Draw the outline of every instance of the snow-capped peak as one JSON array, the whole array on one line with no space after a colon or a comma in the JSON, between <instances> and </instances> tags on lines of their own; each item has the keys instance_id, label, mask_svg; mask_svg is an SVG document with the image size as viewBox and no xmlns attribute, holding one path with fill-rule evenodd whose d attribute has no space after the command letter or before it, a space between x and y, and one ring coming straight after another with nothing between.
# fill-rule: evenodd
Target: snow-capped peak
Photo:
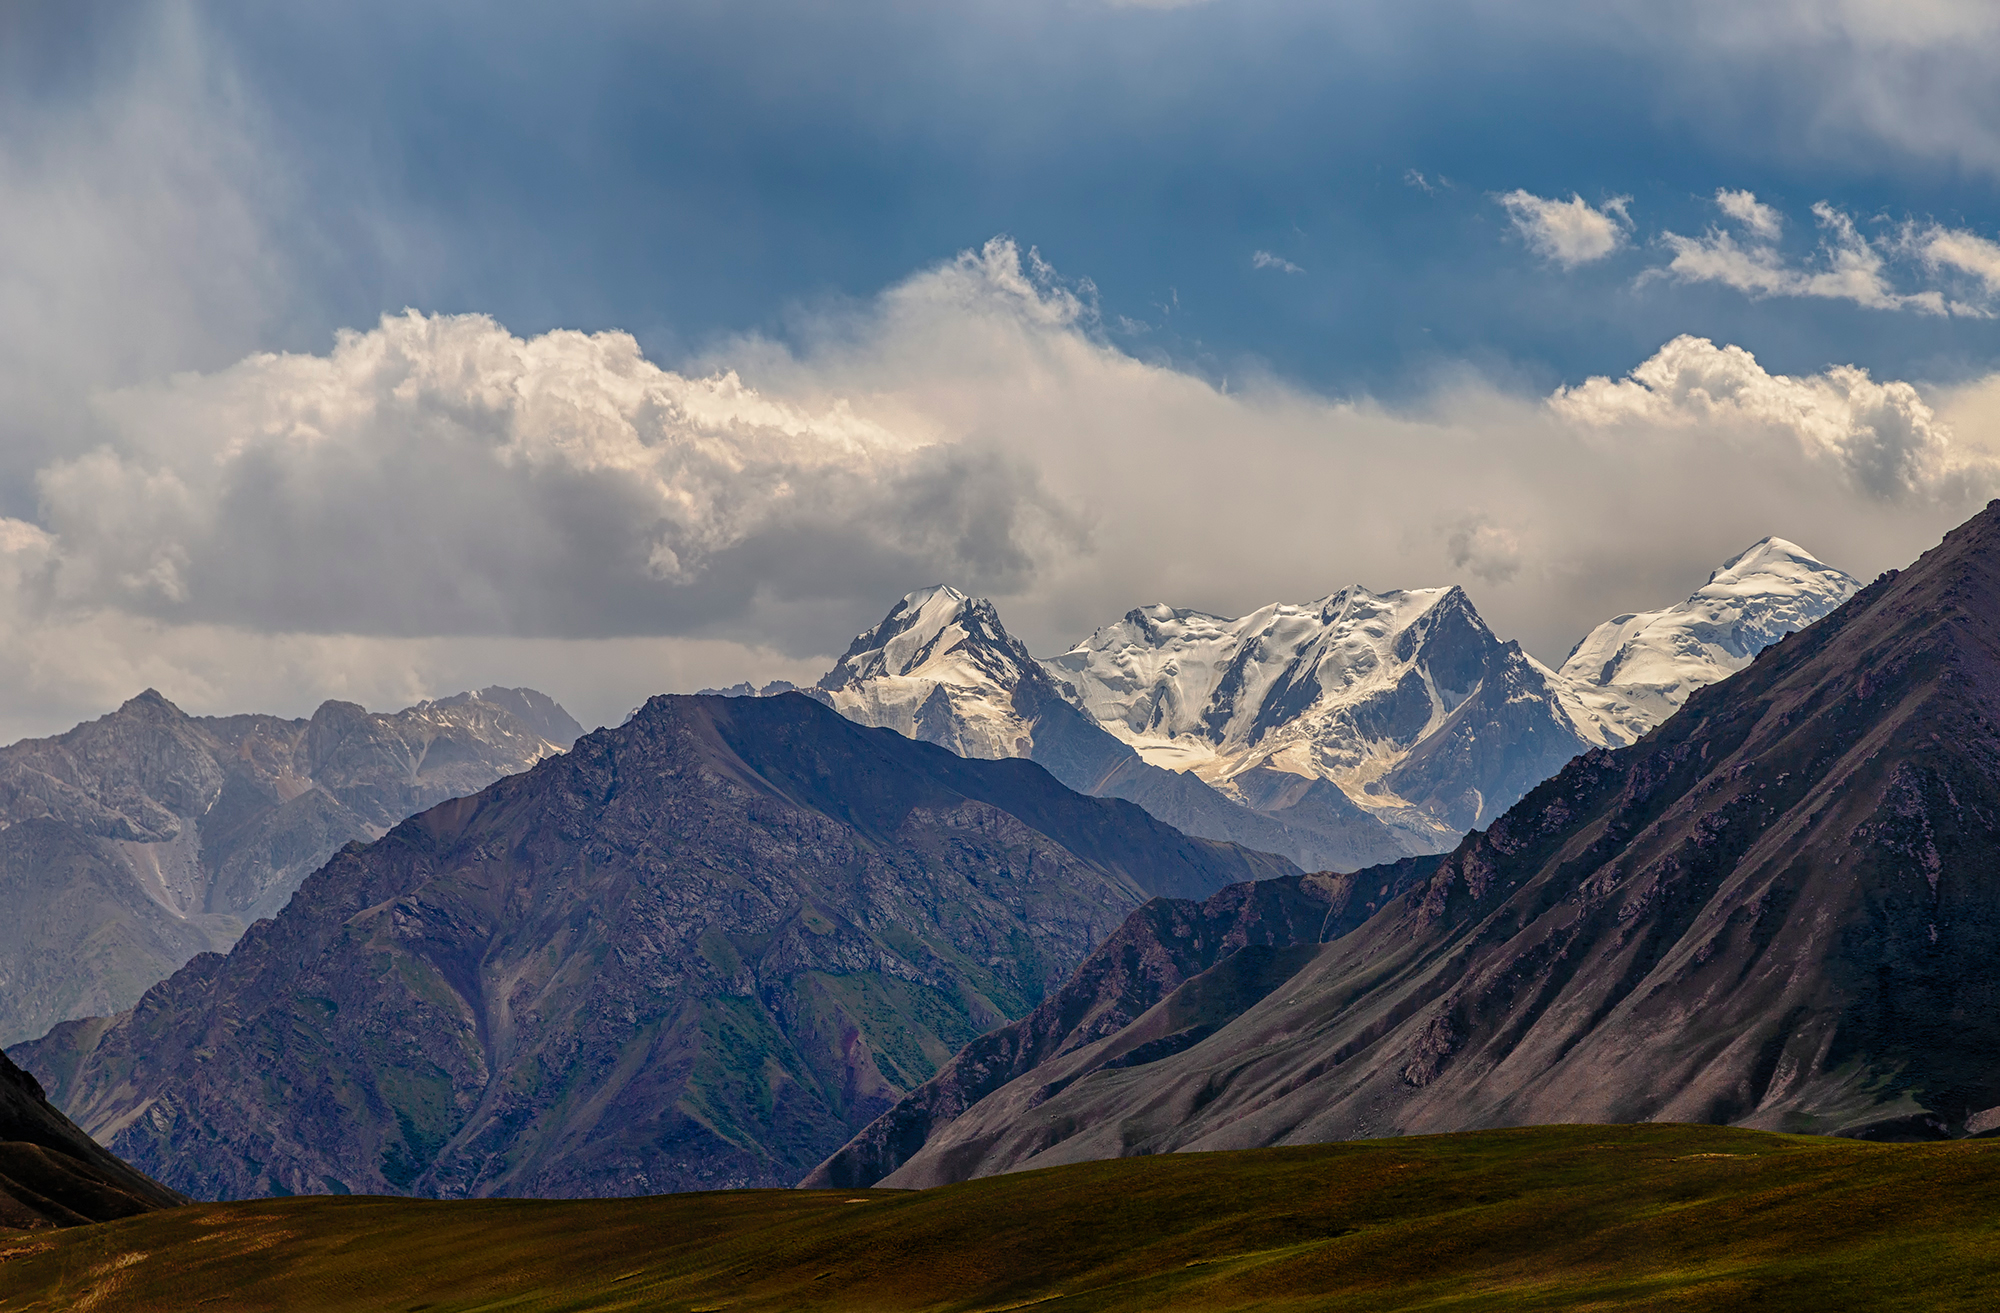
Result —
<instances>
[{"instance_id":1,"label":"snow-capped peak","mask_svg":"<svg viewBox=\"0 0 2000 1313\"><path fill-rule=\"evenodd\" d=\"M1629 722L1613 741L1629 741L1673 713L1694 690L1746 667L1764 647L1828 614L1860 588L1858 580L1822 562L1793 542L1770 536L1721 565L1685 602L1661 610L1619 616L1596 627L1575 646L1559 673L1579 691L1575 713L1584 718L1609 716Z\"/></svg>"},{"instance_id":2,"label":"snow-capped peak","mask_svg":"<svg viewBox=\"0 0 2000 1313\"><path fill-rule=\"evenodd\" d=\"M1033 731L1015 708L1015 692L1025 683L1046 684L1046 677L1024 646L1007 633L990 601L941 585L908 593L876 627L861 634L818 686L835 709L855 720L947 746L966 756L994 758L1028 755Z\"/></svg>"},{"instance_id":3,"label":"snow-capped peak","mask_svg":"<svg viewBox=\"0 0 2000 1313\"><path fill-rule=\"evenodd\" d=\"M1138 608L1044 664L1084 711L1151 759L1185 768L1213 754L1248 748L1323 702L1362 699L1378 687L1393 687L1430 632L1449 627L1453 617L1479 647L1495 642L1457 587L1374 593L1357 585L1307 604L1270 604L1235 620L1159 604ZM1477 672L1449 662L1439 701L1450 704L1477 680Z\"/></svg>"},{"instance_id":4,"label":"snow-capped peak","mask_svg":"<svg viewBox=\"0 0 2000 1313\"><path fill-rule=\"evenodd\" d=\"M1163 605L1143 606L1043 664L1080 708L1154 764L1189 771L1256 807L1268 805L1262 794L1285 780L1328 780L1360 804L1386 816L1411 811L1406 801L1381 783L1387 774L1477 691L1501 662L1524 659L1496 639L1457 586L1377 593L1355 585L1304 605L1272 604L1235 620ZM1433 822L1405 816L1428 834Z\"/></svg>"}]
</instances>

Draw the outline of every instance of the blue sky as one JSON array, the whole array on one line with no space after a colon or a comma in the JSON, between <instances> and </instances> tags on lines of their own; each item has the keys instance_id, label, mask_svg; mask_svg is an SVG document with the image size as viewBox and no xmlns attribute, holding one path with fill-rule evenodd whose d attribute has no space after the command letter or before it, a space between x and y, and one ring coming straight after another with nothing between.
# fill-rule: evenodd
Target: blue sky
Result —
<instances>
[{"instance_id":1,"label":"blue sky","mask_svg":"<svg viewBox=\"0 0 2000 1313\"><path fill-rule=\"evenodd\" d=\"M1549 660L1598 613L1668 603L1755 536L1782 532L1859 574L1902 562L1985 495L1985 387L2000 347L2000 94L1990 81L2000 24L1978 4L1301 3L584 3L18 5L5 17L11 255L0 256L0 344L10 348L0 507L33 543L12 602L18 642L96 644L90 682L0 695L65 716L137 677L176 681L190 705L447 692L437 681L575 677L587 717L661 687L808 671L936 564L993 593L1039 651L1155 597L1225 610L1362 581L1379 588L1464 581L1497 626ZM482 537L488 469L405 414L326 441L353 458L343 483L280 452L207 494L198 471L244 450L243 416L297 384L240 362L271 351L331 359L337 335L404 311L485 316L518 343L555 330L629 331L647 362L690 379L728 372L824 429L845 406L918 455L845 470L811 501L728 518L794 472L700 495L654 469L628 487L598 464L532 494L539 547L517 552ZM1534 437L1556 389L1626 375L1684 334L1751 353L1766 376L1821 381L1721 415L1655 407L1615 423L1749 433L1729 458L1773 481L1765 499L1633 487L1640 473L1607 458L1600 483L1554 493L1563 437ZM1911 475L1881 486L1819 425L1824 392L1858 433L1879 403L1912 420ZM1121 414L1126 362L1149 369L1155 396L1193 385L1243 406L1170 441ZM446 525L398 560L368 517L422 471ZM1453 433L1508 456L1491 494L1440 474ZM1180 478L1147 484L1181 527L1137 511L1119 472L1172 448ZM1364 470L1397 515L1343 537L1312 521L1340 514ZM971 283L950 273L1000 235L1038 290L1024 301L988 261ZM295 654L282 679L249 684L223 648L276 644ZM266 541L229 536L258 487L279 490ZM293 596L231 563L300 551ZM1649 538L1577 526L1626 498ZM1087 470L1045 437L1070 422L1103 456ZM1832 366L1917 390L1863 403ZM1473 523L1504 549L1483 563L1448 547ZM982 337L966 326L1003 304L1024 336ZM1260 489L1319 479L1320 500L1268 505ZM1024 391L1072 398L1058 417L1010 408ZM357 500L330 508L300 490L313 480ZM591 665L566 640L626 645ZM1255 549L1214 527L1256 517ZM1536 227L1561 202L1581 234ZM325 524L309 555L285 525ZM328 555L381 562L320 577ZM1095 352L1093 383L1061 351Z\"/></svg>"},{"instance_id":2,"label":"blue sky","mask_svg":"<svg viewBox=\"0 0 2000 1313\"><path fill-rule=\"evenodd\" d=\"M1587 24L1558 7L1215 2L1173 9L1101 5L732 4L233 6L204 10L215 43L242 78L320 227L308 252L315 293L298 311L298 346L401 306L489 311L521 333L559 326L624 327L667 358L729 332L784 332L789 310L829 297L860 297L1001 232L1097 287L1106 320L1146 326L1129 345L1214 374L1263 366L1322 389L1400 395L1465 362L1546 385L1621 370L1679 331L1742 342L1788 373L1851 361L1899 376L1950 379L1985 370L1995 329L1633 280L1659 257L1646 238L1706 228L1717 188L1750 189L1791 216L1796 247L1813 246L1808 206L1824 199L1867 220L1936 219L1992 234L2000 223L1977 141L1910 149L1889 124L1837 121L1811 80L1843 75L1843 40L1780 57L1700 50L1603 16ZM1492 197L1519 188L1544 196L1630 197L1635 241L1601 266L1554 274L1525 249ZM1252 266L1262 250L1302 270Z\"/></svg>"}]
</instances>

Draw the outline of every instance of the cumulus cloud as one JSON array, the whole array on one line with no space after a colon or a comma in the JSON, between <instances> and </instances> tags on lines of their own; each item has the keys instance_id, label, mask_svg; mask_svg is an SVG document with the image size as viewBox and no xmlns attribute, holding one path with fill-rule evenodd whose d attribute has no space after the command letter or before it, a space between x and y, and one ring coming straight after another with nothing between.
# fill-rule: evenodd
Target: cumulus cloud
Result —
<instances>
[{"instance_id":1,"label":"cumulus cloud","mask_svg":"<svg viewBox=\"0 0 2000 1313\"><path fill-rule=\"evenodd\" d=\"M1227 392L1187 373L1125 354L1082 319L1036 312L1031 291L990 294L977 265L961 260L915 276L879 300L872 315L830 320L794 346L742 341L720 352L760 387L793 398L845 395L859 413L911 431L997 433L1088 518L1092 549L1054 561L1018 594L996 598L1008 623L1038 651L1056 650L1134 606L1158 600L1233 615L1278 598L1311 599L1353 582L1386 589L1463 579L1497 631L1555 659L1602 618L1684 597L1722 559L1768 533L1790 537L1857 574L1905 563L2000 486L1992 457L1960 442L1914 387L1888 382L1846 386L1852 426L1829 452L1741 399L1693 421L1673 405L1578 407L1467 380L1405 407L1322 397L1266 379L1234 381ZM1441 525L1439 507L1468 508Z\"/></svg>"},{"instance_id":2,"label":"cumulus cloud","mask_svg":"<svg viewBox=\"0 0 2000 1313\"><path fill-rule=\"evenodd\" d=\"M358 634L572 636L701 632L719 622L744 623L759 596L875 596L914 571L934 570L991 590L1020 588L1043 554L1077 546L1076 525L1022 463L983 443L914 441L856 415L836 398L810 409L764 396L730 372L692 379L651 364L628 334L559 332L522 340L484 316L425 316L410 312L342 336L328 355L259 355L221 372L109 396L102 410L116 441L41 471L41 524L52 537L41 586L57 607L108 607L163 620Z\"/></svg>"},{"instance_id":3,"label":"cumulus cloud","mask_svg":"<svg viewBox=\"0 0 2000 1313\"><path fill-rule=\"evenodd\" d=\"M1546 259L1567 268L1600 260L1623 245L1630 221L1627 215L1628 197L1615 197L1595 209L1574 193L1568 202L1540 197L1519 189L1499 195L1498 202L1506 209L1513 224L1532 249Z\"/></svg>"},{"instance_id":4,"label":"cumulus cloud","mask_svg":"<svg viewBox=\"0 0 2000 1313\"><path fill-rule=\"evenodd\" d=\"M1251 258L1253 267L1259 269L1274 269L1287 274L1299 274L1305 272L1300 266L1268 251L1258 249Z\"/></svg>"},{"instance_id":5,"label":"cumulus cloud","mask_svg":"<svg viewBox=\"0 0 2000 1313\"><path fill-rule=\"evenodd\" d=\"M1974 486L1992 486L1997 467L1986 453L1959 450L1950 431L1914 386L1903 382L1877 383L1862 369L1844 365L1804 378L1770 374L1745 349L1683 334L1618 381L1600 376L1554 394L1550 407L1572 422L1601 429L1637 424L1671 428L1703 427L1725 432L1782 434L1795 440L1805 457L1838 467L1857 489L1877 499L1963 497Z\"/></svg>"}]
</instances>

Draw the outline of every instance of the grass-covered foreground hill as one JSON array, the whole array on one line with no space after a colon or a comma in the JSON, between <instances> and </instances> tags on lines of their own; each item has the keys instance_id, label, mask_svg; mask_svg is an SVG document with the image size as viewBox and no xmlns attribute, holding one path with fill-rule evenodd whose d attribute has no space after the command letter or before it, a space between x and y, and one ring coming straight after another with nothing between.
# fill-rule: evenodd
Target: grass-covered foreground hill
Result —
<instances>
[{"instance_id":1,"label":"grass-covered foreground hill","mask_svg":"<svg viewBox=\"0 0 2000 1313\"><path fill-rule=\"evenodd\" d=\"M2000 1283L2000 1142L1885 1145L1690 1126L1569 1126L1239 1152L1114 1160L985 1179L923 1192L749 1191L618 1200L437 1202L363 1197L315 1197L189 1207L70 1231L0 1236L0 1309L362 1310L785 1310L1394 1309L1989 1309Z\"/></svg>"}]
</instances>

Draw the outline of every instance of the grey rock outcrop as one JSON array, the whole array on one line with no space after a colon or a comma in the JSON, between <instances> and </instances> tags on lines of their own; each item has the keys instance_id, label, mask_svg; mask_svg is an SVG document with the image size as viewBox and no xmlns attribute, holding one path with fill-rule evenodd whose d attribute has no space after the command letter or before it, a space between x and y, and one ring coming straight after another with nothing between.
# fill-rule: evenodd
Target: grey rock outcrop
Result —
<instances>
[{"instance_id":1,"label":"grey rock outcrop","mask_svg":"<svg viewBox=\"0 0 2000 1313\"><path fill-rule=\"evenodd\" d=\"M0 1045L40 1035L62 1020L119 1011L199 952L226 950L252 921L276 914L303 879L348 841L375 837L415 810L470 792L562 749L582 731L553 701L531 690L495 688L425 703L394 714L371 714L353 703L327 702L307 721L256 715L192 718L150 689L103 718L51 738L27 740L0 749L0 902L10 914L0 925Z\"/></svg>"}]
</instances>

